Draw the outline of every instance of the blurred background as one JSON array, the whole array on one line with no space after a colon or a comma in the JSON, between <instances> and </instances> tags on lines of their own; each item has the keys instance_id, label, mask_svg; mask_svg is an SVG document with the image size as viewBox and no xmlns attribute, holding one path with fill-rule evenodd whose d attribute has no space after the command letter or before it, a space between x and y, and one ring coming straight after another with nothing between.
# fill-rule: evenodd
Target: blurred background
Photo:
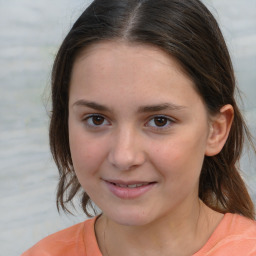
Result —
<instances>
[{"instance_id":1,"label":"blurred background","mask_svg":"<svg viewBox=\"0 0 256 256\"><path fill-rule=\"evenodd\" d=\"M15 256L21 253L43 237L85 219L81 212L77 212L76 216L59 215L55 206L55 196L58 173L50 155L48 143L48 128L49 120L47 112L50 107L49 101L50 73L54 57L59 46L69 29L84 9L92 1L78 0L45 0L41 1L21 0L12 0L6 1L0 0L0 241L1 255ZM243 93L244 104L242 108L245 114L252 132L256 137L256 0L204 0L219 22L231 53L239 86ZM249 190L256 204L256 161L255 156L249 157L246 151L242 160L243 175L248 185Z\"/></svg>"}]
</instances>

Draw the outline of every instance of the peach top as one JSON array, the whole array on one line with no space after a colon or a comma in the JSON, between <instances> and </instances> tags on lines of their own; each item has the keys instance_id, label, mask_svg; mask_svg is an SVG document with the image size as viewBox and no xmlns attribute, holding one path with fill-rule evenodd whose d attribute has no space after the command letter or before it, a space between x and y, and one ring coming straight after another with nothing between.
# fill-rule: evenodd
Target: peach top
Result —
<instances>
[{"instance_id":1,"label":"peach top","mask_svg":"<svg viewBox=\"0 0 256 256\"><path fill-rule=\"evenodd\" d=\"M228 255L237 256L256 256L256 222L239 215L227 213L224 216L222 220L205 245L196 253L191 256L230 256ZM98 246L94 230L94 226L96 217L53 234L43 239L26 252L21 255L23 256L98 256L102 256Z\"/></svg>"}]
</instances>

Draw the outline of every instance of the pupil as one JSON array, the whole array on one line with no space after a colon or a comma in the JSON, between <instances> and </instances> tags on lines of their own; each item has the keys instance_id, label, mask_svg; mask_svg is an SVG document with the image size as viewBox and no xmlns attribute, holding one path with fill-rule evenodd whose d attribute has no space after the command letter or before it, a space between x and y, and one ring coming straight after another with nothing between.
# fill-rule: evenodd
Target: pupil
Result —
<instances>
[{"instance_id":1,"label":"pupil","mask_svg":"<svg viewBox=\"0 0 256 256\"><path fill-rule=\"evenodd\" d=\"M93 119L93 123L96 125L100 125L104 122L104 118L100 116L94 116Z\"/></svg>"},{"instance_id":2,"label":"pupil","mask_svg":"<svg viewBox=\"0 0 256 256\"><path fill-rule=\"evenodd\" d=\"M158 126L163 126L167 124L167 119L163 117L156 117L155 119L154 117L155 124Z\"/></svg>"}]
</instances>

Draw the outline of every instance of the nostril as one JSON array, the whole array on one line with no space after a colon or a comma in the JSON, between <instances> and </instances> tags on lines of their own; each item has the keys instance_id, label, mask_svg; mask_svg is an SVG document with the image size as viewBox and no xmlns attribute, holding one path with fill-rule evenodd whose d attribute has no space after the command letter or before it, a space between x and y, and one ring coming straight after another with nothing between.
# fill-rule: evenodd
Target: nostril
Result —
<instances>
[{"instance_id":1,"label":"nostril","mask_svg":"<svg viewBox=\"0 0 256 256\"><path fill-rule=\"evenodd\" d=\"M144 151L141 150L141 146L139 147L135 145L134 144L134 140L125 138L122 142L120 138L113 141L110 147L110 149L108 155L108 160L111 165L116 169L120 170L121 171L129 171L139 166L145 162L145 158ZM127 136L131 137L131 134ZM121 137L124 138L124 136Z\"/></svg>"}]
</instances>

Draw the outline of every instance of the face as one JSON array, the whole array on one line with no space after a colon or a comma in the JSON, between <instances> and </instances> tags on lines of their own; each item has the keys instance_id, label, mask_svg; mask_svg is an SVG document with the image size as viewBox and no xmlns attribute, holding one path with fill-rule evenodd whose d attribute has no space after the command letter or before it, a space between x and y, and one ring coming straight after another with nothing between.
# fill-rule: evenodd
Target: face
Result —
<instances>
[{"instance_id":1,"label":"face","mask_svg":"<svg viewBox=\"0 0 256 256\"><path fill-rule=\"evenodd\" d=\"M72 73L69 102L69 133L70 147L74 168L80 184L93 201L97 204L107 218L120 224L129 225L144 225L165 217L173 215L181 209L185 212L198 198L198 187L200 174L209 136L209 129L207 112L203 102L195 90L193 83L184 73L176 61L165 53L158 49L151 46L137 45L119 42L101 42L86 49L75 61Z\"/></svg>"}]
</instances>

